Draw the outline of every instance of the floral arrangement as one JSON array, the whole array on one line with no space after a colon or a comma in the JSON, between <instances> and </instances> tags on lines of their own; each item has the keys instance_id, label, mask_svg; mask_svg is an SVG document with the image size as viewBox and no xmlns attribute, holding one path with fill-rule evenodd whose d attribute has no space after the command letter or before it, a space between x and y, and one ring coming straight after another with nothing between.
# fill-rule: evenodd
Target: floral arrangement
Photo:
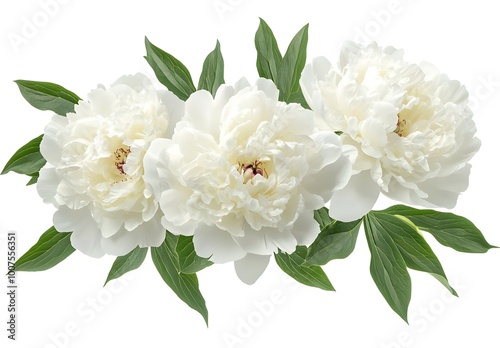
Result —
<instances>
[{"instance_id":1,"label":"floral arrangement","mask_svg":"<svg viewBox=\"0 0 500 348\"><path fill-rule=\"evenodd\" d=\"M442 244L461 252L483 253L493 248L473 223L463 217L433 209L454 207L461 192L467 189L471 166L468 162L480 148L465 87L426 63L416 64L405 61L401 50L372 44L365 46L346 41L336 64L321 56L307 63L308 24L297 33L283 56L269 26L262 20L255 36L259 79L252 83L243 78L233 85L225 84L223 59L219 42L205 59L197 88L187 68L177 59L146 40L146 59L164 89L157 89L145 74L125 75L107 87L100 85L83 98L54 83L20 80L16 81L22 95L33 107L55 113L42 134L21 147L6 164L2 174L12 171L29 176L44 202L54 206L53 224L16 263L16 271L42 271L53 267L77 250L91 257L117 256L105 283L139 267L149 252L162 279L186 304L200 313L208 324L208 313L196 273L214 264L233 262L238 278L250 285L264 272L272 256L282 270L302 284L332 291L334 287L321 267L331 261L348 257L354 248L362 225L371 254L370 274L384 298L399 316L406 321L412 286L407 268L429 273L456 296L439 261L425 240L423 230ZM423 210L401 204L379 211L371 210L381 193L403 204L427 207Z\"/></svg>"}]
</instances>

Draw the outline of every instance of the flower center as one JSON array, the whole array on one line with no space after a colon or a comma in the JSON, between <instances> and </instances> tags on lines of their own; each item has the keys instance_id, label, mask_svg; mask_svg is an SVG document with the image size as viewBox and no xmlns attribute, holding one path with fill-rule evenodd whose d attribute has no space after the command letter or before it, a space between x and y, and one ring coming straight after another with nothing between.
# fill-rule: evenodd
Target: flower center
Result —
<instances>
[{"instance_id":1,"label":"flower center","mask_svg":"<svg viewBox=\"0 0 500 348\"><path fill-rule=\"evenodd\" d=\"M248 164L238 162L239 167L238 170L241 174L243 176L244 182L245 183L247 183L249 179L250 180L257 175L260 175L267 179L268 178L268 174L265 168L264 167L264 163L257 160L253 162Z\"/></svg>"},{"instance_id":2,"label":"flower center","mask_svg":"<svg viewBox=\"0 0 500 348\"><path fill-rule=\"evenodd\" d=\"M114 151L113 156L114 154L114 165L121 175L126 175L126 174L123 167L124 167L127 157L130 153L131 152L130 147L126 146L122 147L121 147Z\"/></svg>"},{"instance_id":3,"label":"flower center","mask_svg":"<svg viewBox=\"0 0 500 348\"><path fill-rule=\"evenodd\" d=\"M399 113L398 114L398 121L395 130L393 131L401 137L404 136L404 131L407 124L407 121L401 117Z\"/></svg>"}]
</instances>

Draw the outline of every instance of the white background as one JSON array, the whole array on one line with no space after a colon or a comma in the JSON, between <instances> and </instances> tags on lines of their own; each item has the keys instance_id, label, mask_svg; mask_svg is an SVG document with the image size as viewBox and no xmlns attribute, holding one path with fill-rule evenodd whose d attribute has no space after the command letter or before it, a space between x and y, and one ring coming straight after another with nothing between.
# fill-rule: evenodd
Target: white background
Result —
<instances>
[{"instance_id":1,"label":"white background","mask_svg":"<svg viewBox=\"0 0 500 348\"><path fill-rule=\"evenodd\" d=\"M23 100L13 80L20 79L51 81L62 85L83 97L99 83L109 84L121 75L139 72L153 75L144 59L144 36L185 63L197 82L204 57L220 39L226 65L226 82L233 83L243 75L252 80L257 78L253 38L261 16L272 27L283 51L291 38L305 23L310 23L309 58L323 54L335 62L342 41L374 39L381 44L403 48L409 61L429 60L451 77L464 83L469 89L482 148L474 159L469 190L462 195L454 212L469 218L482 230L490 243L500 245L497 218L500 193L497 177L499 140L500 78L498 35L500 28L496 7L489 0L447 1L373 0L341 2L315 0L286 2L264 0L132 1L25 0L2 3L0 11L0 101L0 167L24 143L41 133L52 113L35 110ZM332 262L325 268L338 292L333 293L294 284L273 263L254 286L246 286L237 279L231 265L218 265L199 273L200 285L210 312L210 325L207 329L201 316L180 301L158 276L149 256L142 267L121 281L102 287L113 258L91 259L77 252L57 267L45 272L18 274L18 342L6 339L7 303L5 280L0 281L0 347L80 347L285 347L457 347L498 347L500 340L500 251L494 249L485 255L461 254L429 240L461 298L453 300L438 282L429 275L412 272L413 296L409 311L410 326L403 322L387 305L370 278L368 249L362 232L354 253L346 260ZM6 266L5 235L10 229L18 232L18 254L24 253L51 224L52 207L44 205L33 187L24 187L28 178L11 173L0 178L0 202L1 268ZM393 203L385 200L378 203L381 208Z\"/></svg>"}]
</instances>

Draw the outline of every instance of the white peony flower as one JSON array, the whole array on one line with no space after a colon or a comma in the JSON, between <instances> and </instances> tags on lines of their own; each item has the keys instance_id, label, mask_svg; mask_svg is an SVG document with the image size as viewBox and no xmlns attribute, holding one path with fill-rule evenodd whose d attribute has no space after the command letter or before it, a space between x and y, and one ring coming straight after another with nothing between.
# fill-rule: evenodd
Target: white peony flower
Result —
<instances>
[{"instance_id":1,"label":"white peony flower","mask_svg":"<svg viewBox=\"0 0 500 348\"><path fill-rule=\"evenodd\" d=\"M90 256L99 257L104 254L125 255L136 247L159 246L164 240L165 232L161 224L161 211L143 179L143 157L152 140L171 135L176 122L183 115L184 103L168 91L157 91L148 78L142 74L120 77L108 90L101 86L89 92L88 101L80 101L73 113L68 113L66 117L55 115L47 126L40 147L41 153L48 162L40 172L37 188L40 195L46 203L52 203L57 209L52 220L57 231L72 231L71 243L77 249Z\"/></svg>"},{"instance_id":2,"label":"white peony flower","mask_svg":"<svg viewBox=\"0 0 500 348\"><path fill-rule=\"evenodd\" d=\"M241 280L249 284L255 282L267 266L270 256L279 249L289 253L294 252L297 245L310 244L320 231L313 217L313 211L325 205L334 190L345 186L351 174L351 163L343 154L339 137L331 132L319 132L314 129L314 113L296 104L288 104L278 101L278 90L270 80L260 79L252 87L243 79L235 88L225 85L221 86L214 99L207 91L198 91L192 94L186 102L186 115L177 125L172 139L158 139L153 142L144 159L145 179L157 196L164 214L163 226L174 234L193 235L194 248L199 256L210 257L215 264L235 261L236 271Z\"/></svg>"},{"instance_id":3,"label":"white peony flower","mask_svg":"<svg viewBox=\"0 0 500 348\"><path fill-rule=\"evenodd\" d=\"M300 82L307 102L322 120L321 127L343 132L341 136L343 143L355 146L359 152L353 163L354 175L347 186L333 195L330 211L331 217L343 221L350 221L361 217L372 208L381 192L390 197L403 202L430 207L454 208L459 194L467 188L470 169L468 162L480 147L480 141L474 137L476 130L468 104L468 92L458 81L453 81L428 64L408 64L403 59L403 52L390 47L382 48L375 43L365 47L348 41L342 49L338 66L334 66L324 57L317 58L305 68Z\"/></svg>"}]
</instances>

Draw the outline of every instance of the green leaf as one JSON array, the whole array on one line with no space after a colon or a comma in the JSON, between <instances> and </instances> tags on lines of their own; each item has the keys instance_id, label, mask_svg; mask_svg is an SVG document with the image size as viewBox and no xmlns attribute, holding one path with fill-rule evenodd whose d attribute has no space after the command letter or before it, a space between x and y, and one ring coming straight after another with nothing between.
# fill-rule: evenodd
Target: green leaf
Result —
<instances>
[{"instance_id":1,"label":"green leaf","mask_svg":"<svg viewBox=\"0 0 500 348\"><path fill-rule=\"evenodd\" d=\"M307 248L304 246L298 246L295 252L291 254L287 254L280 251L275 254L275 259L280 268L290 276L302 284L318 288L329 291L335 291L335 290L325 273L320 266L304 264L307 256Z\"/></svg>"},{"instance_id":2,"label":"green leaf","mask_svg":"<svg viewBox=\"0 0 500 348\"><path fill-rule=\"evenodd\" d=\"M173 93L181 99L185 101L196 89L194 85L190 74L188 70L181 62L171 55L167 53L151 43L146 36L145 40L146 50L147 54L145 58L154 71L156 76L161 83L165 86Z\"/></svg>"},{"instance_id":3,"label":"green leaf","mask_svg":"<svg viewBox=\"0 0 500 348\"><path fill-rule=\"evenodd\" d=\"M308 23L297 33L290 43L281 63L279 71L279 77L277 82L277 86L280 91L280 100L284 101L288 103L291 102L291 96L300 90L299 82L301 74L306 62L306 55L308 39Z\"/></svg>"},{"instance_id":4,"label":"green leaf","mask_svg":"<svg viewBox=\"0 0 500 348\"><path fill-rule=\"evenodd\" d=\"M272 31L265 21L261 17L259 26L255 36L255 45L257 52L257 69L260 77L270 79L276 83L279 79L279 73L282 57L275 37Z\"/></svg>"},{"instance_id":5,"label":"green leaf","mask_svg":"<svg viewBox=\"0 0 500 348\"><path fill-rule=\"evenodd\" d=\"M315 220L319 223L320 227L321 231L322 230L327 226L333 222L335 221L329 215L329 210L325 207L324 207L314 211L314 216Z\"/></svg>"},{"instance_id":6,"label":"green leaf","mask_svg":"<svg viewBox=\"0 0 500 348\"><path fill-rule=\"evenodd\" d=\"M451 213L440 212L428 209L421 210L402 205L395 205L383 211L388 214L404 216L417 226L421 230L426 231L432 234L438 242L445 246L450 247L460 252L473 253L484 253L493 248L498 248L489 244L481 232L472 222L465 218Z\"/></svg>"},{"instance_id":7,"label":"green leaf","mask_svg":"<svg viewBox=\"0 0 500 348\"><path fill-rule=\"evenodd\" d=\"M194 249L193 238L192 236L173 236L172 234L173 238L177 238L176 246L175 250L179 257L179 261L178 268L180 272L187 274L196 273L201 270L213 264L213 262L208 259L199 257L196 253Z\"/></svg>"},{"instance_id":8,"label":"green leaf","mask_svg":"<svg viewBox=\"0 0 500 348\"><path fill-rule=\"evenodd\" d=\"M255 44L257 52L257 68L259 76L270 79L275 82L280 92L279 100L289 103L299 103L304 107L310 109L301 91L299 82L301 74L306 62L306 58L308 38L308 25L305 25L294 37L290 43L284 56L282 57L275 37L271 29L263 19L260 19L260 24L255 36Z\"/></svg>"},{"instance_id":9,"label":"green leaf","mask_svg":"<svg viewBox=\"0 0 500 348\"><path fill-rule=\"evenodd\" d=\"M407 270L404 259L395 243L389 234L384 230L384 226L374 217L372 213L368 213L363 219L366 236L371 254L370 272L373 279L379 290L390 306L401 318L407 322L408 308L411 296L411 280Z\"/></svg>"},{"instance_id":10,"label":"green leaf","mask_svg":"<svg viewBox=\"0 0 500 348\"><path fill-rule=\"evenodd\" d=\"M197 274L185 274L180 271L179 263L179 256L176 250L177 240L171 233L167 233L165 241L158 247L151 247L151 255L155 266L165 282L177 295L181 299L190 307L197 311L201 314L208 326L208 311L206 307L205 301L199 289Z\"/></svg>"},{"instance_id":11,"label":"green leaf","mask_svg":"<svg viewBox=\"0 0 500 348\"><path fill-rule=\"evenodd\" d=\"M33 174L32 174L30 179L26 185L27 186L29 186L37 183L39 177L39 173L38 172Z\"/></svg>"},{"instance_id":12,"label":"green leaf","mask_svg":"<svg viewBox=\"0 0 500 348\"><path fill-rule=\"evenodd\" d=\"M425 272L430 274L440 281L453 295L457 296L456 291L450 285L440 262L415 225L407 219L399 216L394 216L380 212L371 212L371 218L377 220L379 225L383 227L383 231L389 234L397 246L406 263L407 267L419 271Z\"/></svg>"},{"instance_id":13,"label":"green leaf","mask_svg":"<svg viewBox=\"0 0 500 348\"><path fill-rule=\"evenodd\" d=\"M218 40L215 49L210 53L209 53L204 62L202 72L200 77L198 86L198 90L204 89L210 92L215 97L216 92L220 85L224 84L224 63L222 55L220 48L220 44Z\"/></svg>"},{"instance_id":14,"label":"green leaf","mask_svg":"<svg viewBox=\"0 0 500 348\"><path fill-rule=\"evenodd\" d=\"M306 109L311 109L306 100L301 89L299 89L299 90L292 93L289 98L287 102L290 103L297 103L299 104Z\"/></svg>"},{"instance_id":15,"label":"green leaf","mask_svg":"<svg viewBox=\"0 0 500 348\"><path fill-rule=\"evenodd\" d=\"M65 259L75 251L71 244L70 238L71 234L70 232L58 232L53 226L44 232L36 244L32 247L22 256L18 260L15 265L15 271L43 271L51 268L58 264Z\"/></svg>"},{"instance_id":16,"label":"green leaf","mask_svg":"<svg viewBox=\"0 0 500 348\"><path fill-rule=\"evenodd\" d=\"M361 224L361 219L346 223L338 221L332 222L323 228L318 236L308 249L307 264L324 265L330 261L336 259L343 259L349 256L354 249Z\"/></svg>"},{"instance_id":17,"label":"green leaf","mask_svg":"<svg viewBox=\"0 0 500 348\"><path fill-rule=\"evenodd\" d=\"M135 270L141 266L147 254L148 249L147 247L143 248L137 247L126 255L117 257L111 268L104 285L105 285L110 281L118 278L124 274L131 271Z\"/></svg>"},{"instance_id":18,"label":"green leaf","mask_svg":"<svg viewBox=\"0 0 500 348\"><path fill-rule=\"evenodd\" d=\"M74 112L74 105L78 103L81 99L74 93L57 84L46 82L22 80L16 80L15 82L18 86L23 97L34 107L41 110L49 110L54 112L59 115L65 116L68 112Z\"/></svg>"},{"instance_id":19,"label":"green leaf","mask_svg":"<svg viewBox=\"0 0 500 348\"><path fill-rule=\"evenodd\" d=\"M24 174L32 176L35 174L45 165L46 161L42 156L40 152L40 143L42 139L43 135L41 135L33 139L16 151L14 155L10 159L5 166L1 173L1 174L5 174L11 171L13 171L20 174Z\"/></svg>"}]
</instances>

